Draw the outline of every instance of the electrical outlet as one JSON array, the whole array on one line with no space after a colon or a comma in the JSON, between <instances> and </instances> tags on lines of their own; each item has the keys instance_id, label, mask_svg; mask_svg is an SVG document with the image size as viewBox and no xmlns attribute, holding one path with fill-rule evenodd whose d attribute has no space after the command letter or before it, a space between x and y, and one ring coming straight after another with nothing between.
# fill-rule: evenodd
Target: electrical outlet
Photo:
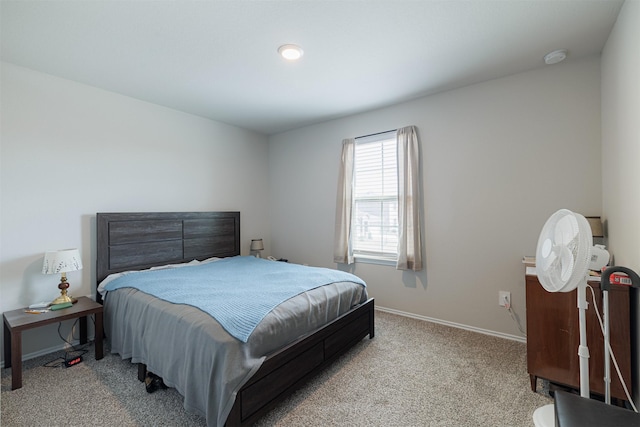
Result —
<instances>
[{"instance_id":1,"label":"electrical outlet","mask_svg":"<svg viewBox=\"0 0 640 427\"><path fill-rule=\"evenodd\" d=\"M499 291L499 305L504 307L508 304L510 307L510 292L506 291Z\"/></svg>"}]
</instances>

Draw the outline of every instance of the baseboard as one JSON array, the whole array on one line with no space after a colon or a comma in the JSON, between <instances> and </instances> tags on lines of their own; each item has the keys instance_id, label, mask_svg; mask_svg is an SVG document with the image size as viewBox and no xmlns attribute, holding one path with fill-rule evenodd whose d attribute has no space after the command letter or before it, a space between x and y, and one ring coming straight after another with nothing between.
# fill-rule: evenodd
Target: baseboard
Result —
<instances>
[{"instance_id":1,"label":"baseboard","mask_svg":"<svg viewBox=\"0 0 640 427\"><path fill-rule=\"evenodd\" d=\"M376 306L375 309L380 311L402 316L430 322L444 325L466 330L492 336L515 341L526 343L526 338L520 336L503 333L475 327L439 319L415 314L379 306Z\"/></svg>"}]
</instances>

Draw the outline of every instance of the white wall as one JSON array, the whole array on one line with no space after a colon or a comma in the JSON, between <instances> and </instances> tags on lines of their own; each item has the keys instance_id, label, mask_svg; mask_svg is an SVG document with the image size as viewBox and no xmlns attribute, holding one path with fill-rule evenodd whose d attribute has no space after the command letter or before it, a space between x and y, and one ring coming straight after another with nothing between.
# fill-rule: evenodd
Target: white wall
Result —
<instances>
[{"instance_id":1,"label":"white wall","mask_svg":"<svg viewBox=\"0 0 640 427\"><path fill-rule=\"evenodd\" d=\"M498 290L511 291L514 309L525 324L523 255L535 255L538 235L546 219L559 208L567 208L589 216L601 215L600 110L600 64L598 56L559 64L419 99L387 108L292 131L270 137L270 182L273 254L296 262L333 267L332 256L335 200L341 140L409 125L418 126L422 145L425 221L426 271L417 273L396 271L393 267L357 263L352 271L367 281L370 293L378 306L512 336L520 334L506 310L498 306Z\"/></svg>"},{"instance_id":2,"label":"white wall","mask_svg":"<svg viewBox=\"0 0 640 427\"><path fill-rule=\"evenodd\" d=\"M616 24L610 35L602 55L602 159L603 181L603 212L608 231L609 248L614 256L616 265L625 266L640 274L640 77L640 0L627 0L620 11ZM635 401L637 405L640 400L640 378L639 355L636 347L635 358ZM640 317L635 321L636 343L640 342ZM636 311L640 314L640 293L636 293L635 303Z\"/></svg>"},{"instance_id":3,"label":"white wall","mask_svg":"<svg viewBox=\"0 0 640 427\"><path fill-rule=\"evenodd\" d=\"M21 307L37 301L52 300L58 292L59 277L41 275L43 253L48 250L76 247L81 251L84 267L80 272L69 273L70 293L76 296L95 294L95 212L237 210L241 212L242 253L248 254L250 238L263 237L269 245L267 138L255 133L8 64L2 63L2 76L0 264L1 312ZM25 332L24 354L36 352L61 344L54 327Z\"/></svg>"}]
</instances>

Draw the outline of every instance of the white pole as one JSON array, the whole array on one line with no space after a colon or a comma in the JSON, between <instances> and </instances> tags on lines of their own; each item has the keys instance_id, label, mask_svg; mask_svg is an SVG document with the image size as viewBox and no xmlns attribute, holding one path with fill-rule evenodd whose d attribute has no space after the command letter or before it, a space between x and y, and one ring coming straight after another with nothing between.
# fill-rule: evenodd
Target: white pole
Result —
<instances>
[{"instance_id":1,"label":"white pole","mask_svg":"<svg viewBox=\"0 0 640 427\"><path fill-rule=\"evenodd\" d=\"M609 300L608 291L603 291L603 305L604 327L604 370L605 378L604 376L605 386L605 403L611 404L610 385L611 381L610 372L610 354L609 350L610 334L609 307Z\"/></svg>"},{"instance_id":2,"label":"white pole","mask_svg":"<svg viewBox=\"0 0 640 427\"><path fill-rule=\"evenodd\" d=\"M586 294L586 277L585 281L577 286L577 290L579 315L579 321L580 343L578 349L580 373L580 393L582 397L590 398L589 379L589 366L588 362L589 358L589 351L587 346L586 331L586 311L587 307Z\"/></svg>"}]
</instances>

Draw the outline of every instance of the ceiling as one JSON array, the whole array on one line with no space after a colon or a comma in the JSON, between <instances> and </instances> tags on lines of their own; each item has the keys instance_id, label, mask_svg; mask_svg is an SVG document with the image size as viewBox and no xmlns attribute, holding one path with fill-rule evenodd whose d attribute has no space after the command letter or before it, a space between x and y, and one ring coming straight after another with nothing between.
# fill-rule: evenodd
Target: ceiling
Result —
<instances>
[{"instance_id":1,"label":"ceiling","mask_svg":"<svg viewBox=\"0 0 640 427\"><path fill-rule=\"evenodd\" d=\"M601 52L624 0L526 0L322 1L304 0L270 1L246 0L224 1L25 1L1 0L1 57L3 61L269 135L280 132L543 66L543 56L554 49L567 48L570 60ZM276 52L280 44L295 43L305 49L303 59L294 63L283 60Z\"/></svg>"}]
</instances>

